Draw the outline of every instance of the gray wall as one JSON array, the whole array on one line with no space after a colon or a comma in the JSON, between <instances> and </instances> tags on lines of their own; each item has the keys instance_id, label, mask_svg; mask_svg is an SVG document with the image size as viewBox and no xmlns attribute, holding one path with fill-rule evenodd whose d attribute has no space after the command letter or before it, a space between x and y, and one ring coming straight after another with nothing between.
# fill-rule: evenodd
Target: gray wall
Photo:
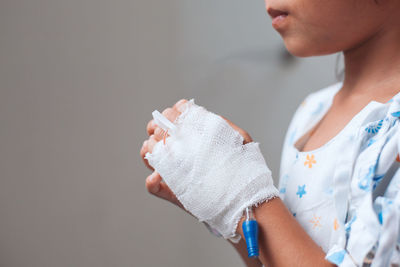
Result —
<instances>
[{"instance_id":1,"label":"gray wall","mask_svg":"<svg viewBox=\"0 0 400 267\"><path fill-rule=\"evenodd\" d=\"M305 95L334 82L334 56L286 61L281 38L272 29L262 1L222 0L217 1L157 0L0 0L0 266L12 267L23 266L41 267L54 266L242 266L240 259L225 241L212 237L202 225L170 204L150 196L145 190L144 181L149 172L143 165L139 156L139 149L146 137L145 126L154 108L161 110L181 98L195 98L198 103L229 118L248 131L259 142L277 181L282 142L290 117Z\"/></svg>"}]
</instances>

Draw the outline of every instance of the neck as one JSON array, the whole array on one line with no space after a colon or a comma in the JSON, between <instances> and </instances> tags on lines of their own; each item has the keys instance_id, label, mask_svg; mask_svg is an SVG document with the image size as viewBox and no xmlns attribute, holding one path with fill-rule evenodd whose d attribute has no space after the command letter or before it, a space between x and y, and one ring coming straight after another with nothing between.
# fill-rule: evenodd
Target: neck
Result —
<instances>
[{"instance_id":1,"label":"neck","mask_svg":"<svg viewBox=\"0 0 400 267\"><path fill-rule=\"evenodd\" d=\"M368 95L373 96L378 94L384 98L384 96L391 96L400 91L400 31L392 26L392 30L382 30L358 46L349 50L343 52L345 65L345 78L343 84L343 92L347 95Z\"/></svg>"}]
</instances>

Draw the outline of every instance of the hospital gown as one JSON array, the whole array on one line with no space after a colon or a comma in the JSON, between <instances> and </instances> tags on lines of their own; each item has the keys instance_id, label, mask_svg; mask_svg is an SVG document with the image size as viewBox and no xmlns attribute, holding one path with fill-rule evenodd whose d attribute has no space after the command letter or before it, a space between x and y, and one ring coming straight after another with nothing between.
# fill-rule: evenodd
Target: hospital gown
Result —
<instances>
[{"instance_id":1,"label":"hospital gown","mask_svg":"<svg viewBox=\"0 0 400 267\"><path fill-rule=\"evenodd\" d=\"M290 124L285 140L282 157L279 188L281 197L287 207L309 235L326 253L327 260L340 266L400 266L399 238L400 216L400 174L399 167L400 131L399 127L400 107L400 93L386 103L372 101L366 106L332 139L321 147L310 151L302 152L301 148L309 137L313 129L321 120L329 109L335 95L343 84L338 83L308 96L297 110Z\"/></svg>"}]
</instances>

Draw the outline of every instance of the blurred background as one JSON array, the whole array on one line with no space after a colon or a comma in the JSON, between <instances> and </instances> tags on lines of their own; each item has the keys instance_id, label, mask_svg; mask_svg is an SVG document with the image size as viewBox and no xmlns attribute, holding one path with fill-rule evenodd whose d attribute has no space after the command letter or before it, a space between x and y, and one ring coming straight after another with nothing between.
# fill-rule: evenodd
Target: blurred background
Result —
<instances>
[{"instance_id":1,"label":"blurred background","mask_svg":"<svg viewBox=\"0 0 400 267\"><path fill-rule=\"evenodd\" d=\"M226 241L211 236L204 226L172 205L149 195L145 189L145 179L150 173L141 162L139 150L146 137L145 127L154 109L162 110L182 98L195 98L196 102L228 118L247 131L258 141L278 183L282 142L291 117L305 95L335 82L335 56L297 59L286 53L280 36L273 30L262 0L246 2L242 0L113 0L0 0L0 267L95 266L243 266L240 258Z\"/></svg>"}]
</instances>

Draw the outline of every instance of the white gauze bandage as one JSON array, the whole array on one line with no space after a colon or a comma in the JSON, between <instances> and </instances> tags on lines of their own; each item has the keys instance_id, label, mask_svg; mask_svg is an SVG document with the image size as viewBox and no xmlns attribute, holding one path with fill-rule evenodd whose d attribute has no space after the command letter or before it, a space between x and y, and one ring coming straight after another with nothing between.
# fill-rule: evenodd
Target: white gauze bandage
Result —
<instances>
[{"instance_id":1,"label":"white gauze bandage","mask_svg":"<svg viewBox=\"0 0 400 267\"><path fill-rule=\"evenodd\" d=\"M157 124L171 135L164 141L158 142L154 147L152 153L147 153L146 157L150 165L157 171L185 208L202 222L206 222L210 226L215 229L225 238L237 243L241 238L236 233L237 225L245 208L253 205L257 205L270 199L278 196L279 192L274 186L270 171L260 151L258 143L253 142L243 145L243 137L235 130L221 117L197 105L191 100L182 107L182 113L173 124L165 121L165 117L159 118L160 114L152 113Z\"/></svg>"}]
</instances>

